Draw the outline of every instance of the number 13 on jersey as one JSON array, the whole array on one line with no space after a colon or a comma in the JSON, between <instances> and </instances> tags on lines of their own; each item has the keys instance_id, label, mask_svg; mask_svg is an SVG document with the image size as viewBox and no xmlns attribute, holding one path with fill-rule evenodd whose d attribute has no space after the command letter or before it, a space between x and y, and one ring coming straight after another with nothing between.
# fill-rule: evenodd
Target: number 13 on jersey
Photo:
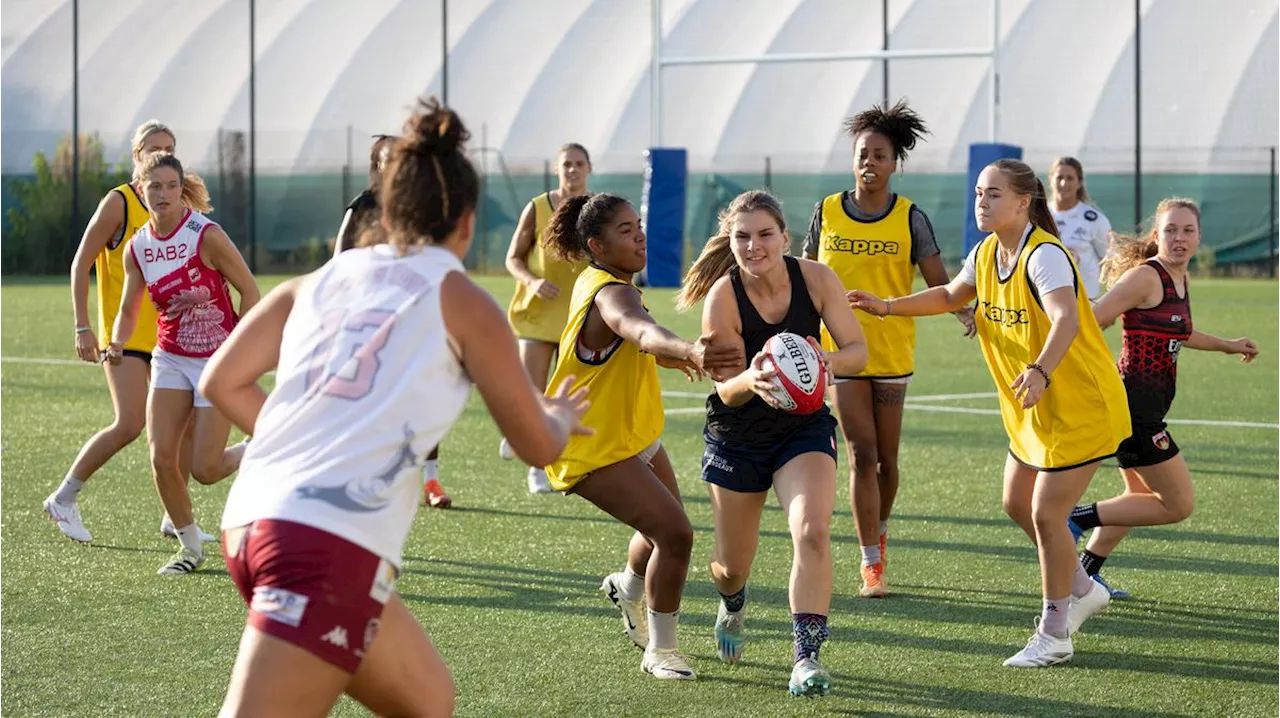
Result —
<instances>
[{"instance_id":1,"label":"number 13 on jersey","mask_svg":"<svg viewBox=\"0 0 1280 718\"><path fill-rule=\"evenodd\" d=\"M396 312L380 309L351 310L330 310L323 318L321 336L312 353L306 378L307 394L319 392L327 396L356 401L371 392L380 363L378 353L386 343L397 318Z\"/></svg>"}]
</instances>

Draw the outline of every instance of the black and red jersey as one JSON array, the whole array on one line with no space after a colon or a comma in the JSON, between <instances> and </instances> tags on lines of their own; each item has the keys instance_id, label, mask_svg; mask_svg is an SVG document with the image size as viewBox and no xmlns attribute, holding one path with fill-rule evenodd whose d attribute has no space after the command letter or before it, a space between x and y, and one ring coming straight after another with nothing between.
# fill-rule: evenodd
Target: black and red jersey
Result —
<instances>
[{"instance_id":1,"label":"black and red jersey","mask_svg":"<svg viewBox=\"0 0 1280 718\"><path fill-rule=\"evenodd\" d=\"M1183 295L1179 296L1172 277L1157 259L1146 262L1159 274L1163 290L1161 303L1151 308L1135 308L1123 313L1123 348L1117 365L1127 391L1132 423L1137 424L1162 423L1175 397L1177 359L1182 346L1193 331L1189 292L1184 281Z\"/></svg>"}]
</instances>

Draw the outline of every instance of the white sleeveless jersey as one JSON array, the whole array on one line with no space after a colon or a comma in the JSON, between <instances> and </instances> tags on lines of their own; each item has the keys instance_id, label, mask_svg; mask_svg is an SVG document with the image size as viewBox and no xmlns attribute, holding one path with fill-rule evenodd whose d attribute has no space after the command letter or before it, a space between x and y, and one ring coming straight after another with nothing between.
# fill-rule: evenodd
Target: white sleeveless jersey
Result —
<instances>
[{"instance_id":1,"label":"white sleeveless jersey","mask_svg":"<svg viewBox=\"0 0 1280 718\"><path fill-rule=\"evenodd\" d=\"M1096 299L1101 296L1100 263L1107 256L1111 226L1108 220L1096 207L1079 201L1071 210L1052 212L1059 231L1059 239L1075 255L1077 267L1089 298Z\"/></svg>"},{"instance_id":2,"label":"white sleeveless jersey","mask_svg":"<svg viewBox=\"0 0 1280 718\"><path fill-rule=\"evenodd\" d=\"M262 410L225 508L221 527L232 528L265 518L301 523L342 537L399 566L402 549L418 505L421 459L440 442L462 412L471 385L447 339L440 303L440 287L448 273L465 271L455 255L439 247L417 248L402 257L384 245L340 253L300 288L283 332L275 387Z\"/></svg>"}]
</instances>

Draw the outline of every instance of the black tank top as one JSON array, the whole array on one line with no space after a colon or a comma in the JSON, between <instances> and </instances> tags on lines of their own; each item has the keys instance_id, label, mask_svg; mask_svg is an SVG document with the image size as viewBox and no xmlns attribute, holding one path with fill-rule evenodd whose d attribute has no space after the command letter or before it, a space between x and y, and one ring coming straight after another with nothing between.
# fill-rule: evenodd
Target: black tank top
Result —
<instances>
[{"instance_id":1,"label":"black tank top","mask_svg":"<svg viewBox=\"0 0 1280 718\"><path fill-rule=\"evenodd\" d=\"M1151 308L1135 308L1123 313L1123 344L1118 366L1127 393L1132 423L1137 424L1162 423L1175 397L1176 387L1177 359L1183 344L1193 332L1189 291L1184 284L1185 295L1179 297L1175 284L1163 265L1155 258L1147 262L1159 275L1163 290L1161 303Z\"/></svg>"},{"instance_id":2,"label":"black tank top","mask_svg":"<svg viewBox=\"0 0 1280 718\"><path fill-rule=\"evenodd\" d=\"M746 403L738 407L727 407L713 390L707 400L706 434L717 440L730 442L747 441L754 445L765 446L785 438L799 428L828 415L829 411L825 405L817 412L807 415L791 415L771 407L758 396L754 396ZM747 362L760 352L769 338L781 332L791 332L804 337L819 337L821 318L812 301L798 259L784 255L791 284L791 297L786 316L777 324L766 323L748 297L737 266L731 268L730 277L740 315Z\"/></svg>"}]
</instances>

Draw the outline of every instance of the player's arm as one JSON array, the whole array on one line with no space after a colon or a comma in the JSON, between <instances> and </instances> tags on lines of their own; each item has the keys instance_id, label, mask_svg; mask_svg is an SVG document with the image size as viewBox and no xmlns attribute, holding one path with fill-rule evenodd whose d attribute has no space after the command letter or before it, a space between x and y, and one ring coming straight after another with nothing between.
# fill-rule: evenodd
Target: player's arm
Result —
<instances>
[{"instance_id":1,"label":"player's arm","mask_svg":"<svg viewBox=\"0 0 1280 718\"><path fill-rule=\"evenodd\" d=\"M505 265L511 276L534 291L536 295L544 299L553 299L559 294L560 288L542 278L535 276L528 267L527 261L537 239L536 232L536 209L532 200L525 207L521 214L506 255Z\"/></svg>"},{"instance_id":2,"label":"player's arm","mask_svg":"<svg viewBox=\"0 0 1280 718\"><path fill-rule=\"evenodd\" d=\"M704 336L693 342L687 341L655 322L642 303L639 291L633 285L611 284L599 289L594 301L601 318L616 335L635 344L643 351L665 359L689 363L701 370L709 372L715 377L722 371L744 360L741 346L731 346Z\"/></svg>"},{"instance_id":3,"label":"player's arm","mask_svg":"<svg viewBox=\"0 0 1280 718\"><path fill-rule=\"evenodd\" d=\"M703 336L717 339L720 345L735 349L740 357L731 365L721 368L715 388L722 402L731 407L741 406L761 392L768 393L773 372L759 367L748 367L737 304L730 280L726 277L718 280L709 291L703 306L702 329Z\"/></svg>"},{"instance_id":4,"label":"player's arm","mask_svg":"<svg viewBox=\"0 0 1280 718\"><path fill-rule=\"evenodd\" d=\"M846 293L847 300L853 308L860 309L876 316L931 316L955 311L976 299L976 285L967 283L961 274L944 285L929 288L905 297L884 299L862 290L852 290Z\"/></svg>"},{"instance_id":5,"label":"player's arm","mask_svg":"<svg viewBox=\"0 0 1280 718\"><path fill-rule=\"evenodd\" d=\"M519 458L531 466L543 467L553 463L565 449L570 433L586 433L576 421L587 406L585 388L571 397L565 397L564 391L571 383L571 377L566 379L556 396L547 400L536 390L521 363L516 342L503 312L488 293L477 286L461 272L450 272L441 285L441 304L446 330L468 375L481 395L491 415Z\"/></svg>"},{"instance_id":6,"label":"player's arm","mask_svg":"<svg viewBox=\"0 0 1280 718\"><path fill-rule=\"evenodd\" d=\"M1193 349L1220 352L1228 354L1240 354L1242 363L1251 363L1256 357L1259 351L1256 343L1248 337L1242 337L1230 340L1203 332L1194 331L1183 346Z\"/></svg>"},{"instance_id":7,"label":"player's arm","mask_svg":"<svg viewBox=\"0 0 1280 718\"><path fill-rule=\"evenodd\" d=\"M804 258L817 261L819 255L821 231L822 211L823 202L819 201L815 205L804 241L802 247L802 253Z\"/></svg>"},{"instance_id":8,"label":"player's arm","mask_svg":"<svg viewBox=\"0 0 1280 718\"><path fill-rule=\"evenodd\" d=\"M120 231L125 221L126 213L125 199L113 190L103 198L83 234L71 267L71 285L76 334L76 350L80 359L95 362L99 360L98 340L92 329L88 311L88 290L91 267L113 236Z\"/></svg>"},{"instance_id":9,"label":"player's arm","mask_svg":"<svg viewBox=\"0 0 1280 718\"><path fill-rule=\"evenodd\" d=\"M823 322L838 348L835 353L826 353L819 349L819 355L825 354L833 373L843 376L850 376L864 370L868 359L868 350L860 324L854 315L845 295L845 291L838 276L827 266L815 263L805 266L806 281L813 281L819 291L818 309Z\"/></svg>"},{"instance_id":10,"label":"player's arm","mask_svg":"<svg viewBox=\"0 0 1280 718\"><path fill-rule=\"evenodd\" d=\"M334 257L342 252L355 247L358 237L358 233L355 220L355 209L348 208L345 212L337 234L334 250Z\"/></svg>"},{"instance_id":11,"label":"player's arm","mask_svg":"<svg viewBox=\"0 0 1280 718\"><path fill-rule=\"evenodd\" d=\"M277 366L284 328L291 311L299 288L310 275L289 279L277 286L243 316L229 336L211 357L201 376L199 392L236 426L249 435L254 435L257 420L268 395L257 385L261 377Z\"/></svg>"},{"instance_id":12,"label":"player's arm","mask_svg":"<svg viewBox=\"0 0 1280 718\"><path fill-rule=\"evenodd\" d=\"M1159 277L1154 269L1145 265L1140 265L1129 270L1102 296L1093 303L1093 311L1098 324L1104 329L1110 326L1125 312L1157 301L1161 290Z\"/></svg>"},{"instance_id":13,"label":"player's arm","mask_svg":"<svg viewBox=\"0 0 1280 718\"><path fill-rule=\"evenodd\" d=\"M946 286L950 281L940 253L936 253L920 259L918 266L922 277L930 288L942 286ZM965 336L970 337L976 335L976 326L974 318L974 307L968 303L953 312L965 329Z\"/></svg>"},{"instance_id":14,"label":"player's arm","mask_svg":"<svg viewBox=\"0 0 1280 718\"><path fill-rule=\"evenodd\" d=\"M201 244L201 260L209 267L221 273L235 288L240 296L239 316L245 316L261 298L261 292L243 257L222 228L215 224L209 224L205 231L204 240Z\"/></svg>"},{"instance_id":15,"label":"player's arm","mask_svg":"<svg viewBox=\"0 0 1280 718\"><path fill-rule=\"evenodd\" d=\"M125 271L125 278L120 305L112 331L113 340L108 349L108 357L110 362L117 365L120 361L124 344L130 340L136 328L139 307L146 289L145 279L133 251L133 243L131 239L123 254L123 264Z\"/></svg>"}]
</instances>

